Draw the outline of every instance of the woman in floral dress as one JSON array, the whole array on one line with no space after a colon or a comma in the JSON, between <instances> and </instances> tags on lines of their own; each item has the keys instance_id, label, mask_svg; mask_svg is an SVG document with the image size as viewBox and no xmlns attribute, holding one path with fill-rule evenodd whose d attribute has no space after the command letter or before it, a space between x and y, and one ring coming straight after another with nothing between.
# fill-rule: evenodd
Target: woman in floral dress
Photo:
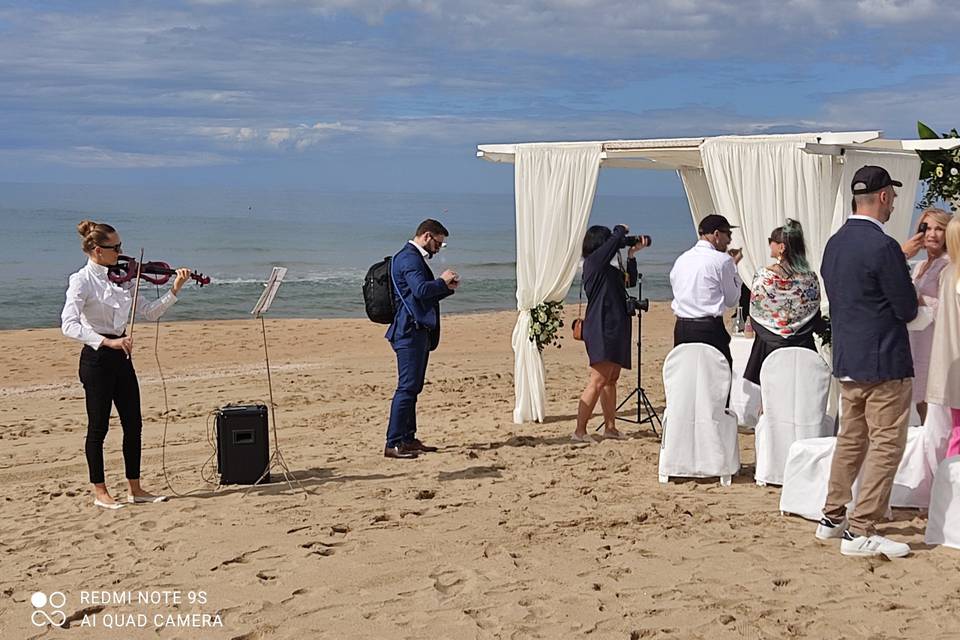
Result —
<instances>
[{"instance_id":1,"label":"woman in floral dress","mask_svg":"<svg viewBox=\"0 0 960 640\"><path fill-rule=\"evenodd\" d=\"M820 283L816 274L807 262L802 228L799 222L788 218L786 223L772 232L769 241L774 264L759 269L753 281L751 289L750 317L756 336L743 377L759 385L761 366L768 355L777 349L788 346L802 347L817 350L812 334L824 324L820 312Z\"/></svg>"}]
</instances>

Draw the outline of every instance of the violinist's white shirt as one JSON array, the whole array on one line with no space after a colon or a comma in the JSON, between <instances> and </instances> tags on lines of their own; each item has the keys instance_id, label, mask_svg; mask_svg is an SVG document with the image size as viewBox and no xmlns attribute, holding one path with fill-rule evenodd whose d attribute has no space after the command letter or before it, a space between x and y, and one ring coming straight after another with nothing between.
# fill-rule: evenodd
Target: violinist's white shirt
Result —
<instances>
[{"instance_id":1,"label":"violinist's white shirt","mask_svg":"<svg viewBox=\"0 0 960 640\"><path fill-rule=\"evenodd\" d=\"M108 277L108 268L90 260L77 272L71 275L66 293L66 300L61 316L61 328L64 335L84 343L97 350L104 339L104 334L119 335L124 334L132 305L135 284L132 280L120 285L111 282ZM177 301L176 296L169 290L157 300L146 300L142 294L136 307L140 316L149 321L156 320Z\"/></svg>"}]
</instances>

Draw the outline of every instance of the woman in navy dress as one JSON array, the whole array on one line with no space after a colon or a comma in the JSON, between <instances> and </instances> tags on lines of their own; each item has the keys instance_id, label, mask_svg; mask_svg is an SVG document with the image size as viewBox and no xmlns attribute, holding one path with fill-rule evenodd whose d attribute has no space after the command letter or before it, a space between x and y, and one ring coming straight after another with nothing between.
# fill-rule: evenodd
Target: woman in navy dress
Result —
<instances>
[{"instance_id":1,"label":"woman in navy dress","mask_svg":"<svg viewBox=\"0 0 960 640\"><path fill-rule=\"evenodd\" d=\"M603 437L620 439L624 437L615 427L617 399L616 385L622 368L631 369L631 324L626 303L626 288L635 286L637 278L636 252L644 247L642 241L629 248L626 269L620 262L619 250L628 231L627 225L618 225L612 230L603 226L593 226L588 229L583 244L583 288L587 298L587 307L583 322L583 337L589 358L590 378L581 396L578 407L577 424L573 439L580 442L594 442L586 432L587 424L599 399L603 411L605 428Z\"/></svg>"}]
</instances>

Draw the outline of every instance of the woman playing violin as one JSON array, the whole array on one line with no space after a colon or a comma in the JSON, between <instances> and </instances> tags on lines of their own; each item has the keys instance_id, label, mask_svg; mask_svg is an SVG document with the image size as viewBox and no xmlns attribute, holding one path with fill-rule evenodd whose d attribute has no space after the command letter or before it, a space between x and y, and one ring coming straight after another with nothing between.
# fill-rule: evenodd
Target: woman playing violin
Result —
<instances>
[{"instance_id":1,"label":"woman playing violin","mask_svg":"<svg viewBox=\"0 0 960 640\"><path fill-rule=\"evenodd\" d=\"M63 334L84 344L80 357L79 376L84 387L88 426L85 444L85 453L96 506L107 509L117 509L123 506L109 494L104 477L103 444L108 429L111 406L116 405L123 432L122 448L129 489L127 503L150 503L163 501L167 497L154 495L144 490L140 483L141 440L142 422L138 381L130 356L133 349L132 337L125 335L133 302L135 282L131 280L118 285L109 278L109 267L116 265L121 248L121 239L115 229L107 224L84 220L76 227L82 238L81 248L88 257L87 264L71 276L61 317ZM181 289L190 276L190 270L178 268L172 288L158 299L150 302L140 297L136 309L144 319L155 320L174 304Z\"/></svg>"}]
</instances>

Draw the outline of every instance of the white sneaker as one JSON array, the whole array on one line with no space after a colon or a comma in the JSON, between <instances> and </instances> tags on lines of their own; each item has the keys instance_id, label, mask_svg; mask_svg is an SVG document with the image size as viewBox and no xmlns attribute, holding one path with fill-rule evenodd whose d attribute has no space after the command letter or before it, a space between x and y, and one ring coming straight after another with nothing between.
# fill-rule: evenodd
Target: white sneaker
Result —
<instances>
[{"instance_id":1,"label":"white sneaker","mask_svg":"<svg viewBox=\"0 0 960 640\"><path fill-rule=\"evenodd\" d=\"M911 551L909 545L891 540L880 535L862 536L856 536L846 529L843 533L840 549L841 555L852 556L877 556L882 555L888 558L897 558L907 556Z\"/></svg>"},{"instance_id":2,"label":"white sneaker","mask_svg":"<svg viewBox=\"0 0 960 640\"><path fill-rule=\"evenodd\" d=\"M836 522L825 516L821 518L815 533L816 538L823 541L841 538L848 525L846 517L840 521Z\"/></svg>"}]
</instances>

